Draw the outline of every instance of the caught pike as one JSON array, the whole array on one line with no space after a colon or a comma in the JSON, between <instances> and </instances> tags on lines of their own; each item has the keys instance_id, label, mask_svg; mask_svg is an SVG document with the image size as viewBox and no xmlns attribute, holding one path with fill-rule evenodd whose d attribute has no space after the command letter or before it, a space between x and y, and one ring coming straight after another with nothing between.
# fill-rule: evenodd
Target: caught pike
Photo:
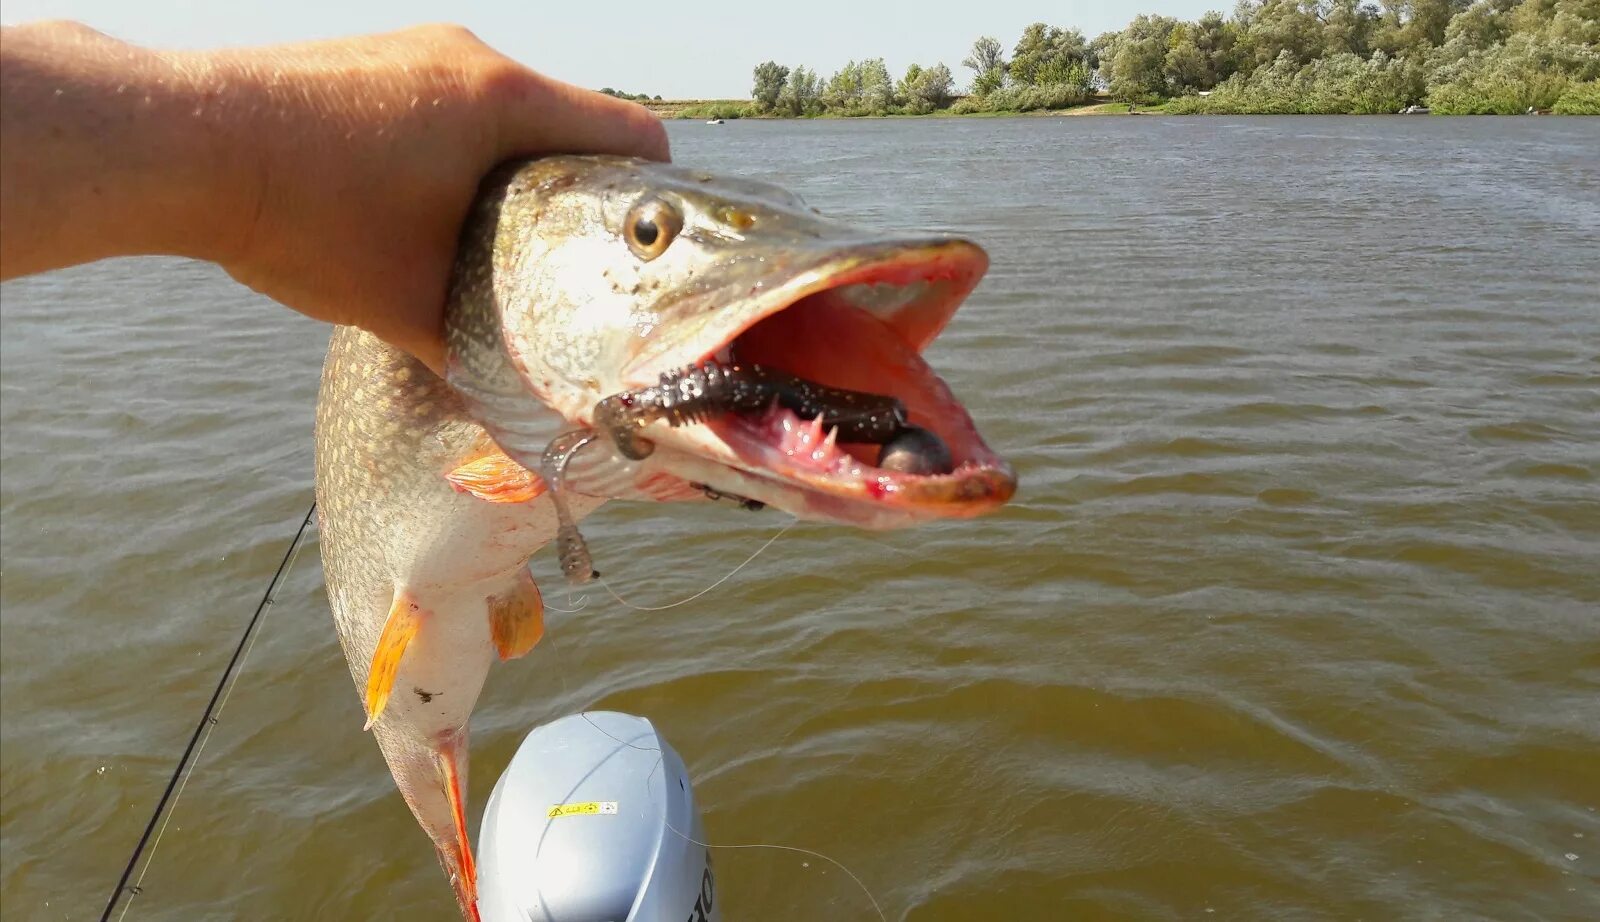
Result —
<instances>
[{"instance_id":1,"label":"caught pike","mask_svg":"<svg viewBox=\"0 0 1600 922\"><path fill-rule=\"evenodd\" d=\"M469 718L492 662L525 655L543 635L542 604L526 562L561 531L610 499L673 501L731 497L805 518L878 530L982 514L1008 501L1015 489L1014 473L984 443L963 406L920 356L987 270L987 256L972 242L952 237L887 235L824 217L779 187L624 157L557 157L512 163L489 176L463 230L447 308L447 379L361 330L337 328L324 367L316 421L316 484L327 590L341 643L373 733L406 802L434 844L465 918L475 919L475 872L465 805Z\"/></svg>"}]
</instances>

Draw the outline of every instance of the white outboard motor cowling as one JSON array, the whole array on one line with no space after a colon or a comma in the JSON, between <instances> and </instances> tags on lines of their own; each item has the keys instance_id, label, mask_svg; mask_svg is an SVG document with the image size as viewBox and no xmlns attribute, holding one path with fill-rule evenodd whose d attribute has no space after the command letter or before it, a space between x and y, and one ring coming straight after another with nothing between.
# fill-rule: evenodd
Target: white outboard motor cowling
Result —
<instances>
[{"instance_id":1,"label":"white outboard motor cowling","mask_svg":"<svg viewBox=\"0 0 1600 922\"><path fill-rule=\"evenodd\" d=\"M568 716L530 731L495 786L485 808L478 847L478 906L483 922L721 922L712 869L704 830L683 761L645 718L603 711Z\"/></svg>"}]
</instances>

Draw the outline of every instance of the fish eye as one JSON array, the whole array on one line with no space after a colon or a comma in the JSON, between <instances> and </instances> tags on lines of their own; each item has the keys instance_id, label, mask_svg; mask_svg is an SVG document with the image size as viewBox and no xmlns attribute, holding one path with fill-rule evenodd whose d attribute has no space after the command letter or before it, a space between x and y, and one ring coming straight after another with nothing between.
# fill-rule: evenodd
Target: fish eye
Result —
<instances>
[{"instance_id":1,"label":"fish eye","mask_svg":"<svg viewBox=\"0 0 1600 922\"><path fill-rule=\"evenodd\" d=\"M624 235L632 252L642 260L649 261L661 255L682 229L682 215L677 209L662 199L655 197L648 197L633 205L624 221Z\"/></svg>"}]
</instances>

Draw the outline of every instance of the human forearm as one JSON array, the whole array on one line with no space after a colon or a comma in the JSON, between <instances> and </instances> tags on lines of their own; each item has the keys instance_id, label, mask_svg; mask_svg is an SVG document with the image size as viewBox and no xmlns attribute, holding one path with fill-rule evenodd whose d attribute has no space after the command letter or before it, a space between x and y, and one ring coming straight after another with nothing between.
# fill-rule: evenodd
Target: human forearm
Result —
<instances>
[{"instance_id":1,"label":"human forearm","mask_svg":"<svg viewBox=\"0 0 1600 922\"><path fill-rule=\"evenodd\" d=\"M226 219L247 205L242 170L223 168L234 157L216 111L226 82L205 56L164 54L136 48L73 23L44 23L4 28L0 51L0 279L113 256L161 252L217 260L239 244L245 222Z\"/></svg>"},{"instance_id":2,"label":"human forearm","mask_svg":"<svg viewBox=\"0 0 1600 922\"><path fill-rule=\"evenodd\" d=\"M553 80L504 57L463 29L428 25L392 33L266 47L178 53L145 51L72 24L44 24L6 29L0 47L4 83L0 129L0 277L8 278L116 255L168 253L212 260L245 284L313 318L363 327L439 369L443 358L443 307L459 228L484 173L508 157L554 153L610 153L667 159L669 146L659 119L640 106Z\"/></svg>"}]
</instances>

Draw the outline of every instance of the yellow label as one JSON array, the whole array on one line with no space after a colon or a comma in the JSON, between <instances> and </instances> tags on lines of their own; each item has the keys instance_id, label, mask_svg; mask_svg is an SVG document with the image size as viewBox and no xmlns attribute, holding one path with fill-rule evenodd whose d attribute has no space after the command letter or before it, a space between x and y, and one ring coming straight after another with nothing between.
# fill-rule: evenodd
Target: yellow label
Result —
<instances>
[{"instance_id":1,"label":"yellow label","mask_svg":"<svg viewBox=\"0 0 1600 922\"><path fill-rule=\"evenodd\" d=\"M548 810L547 817L552 818L577 815L615 815L618 811L618 802L577 802L573 803L552 805Z\"/></svg>"}]
</instances>

